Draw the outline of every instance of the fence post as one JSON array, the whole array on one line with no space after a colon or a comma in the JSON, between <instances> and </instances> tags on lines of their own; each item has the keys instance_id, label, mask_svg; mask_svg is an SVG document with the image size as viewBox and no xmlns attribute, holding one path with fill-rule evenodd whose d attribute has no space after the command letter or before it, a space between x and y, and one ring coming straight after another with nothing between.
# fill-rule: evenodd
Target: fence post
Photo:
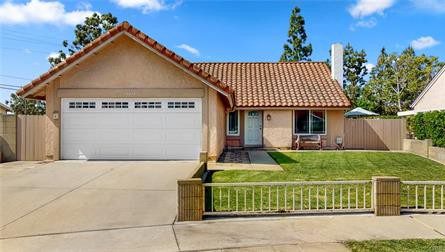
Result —
<instances>
[{"instance_id":1,"label":"fence post","mask_svg":"<svg viewBox=\"0 0 445 252\"><path fill-rule=\"evenodd\" d=\"M374 212L376 216L396 216L400 215L400 210L401 206L400 199L400 177L372 177L373 195L373 204Z\"/></svg>"},{"instance_id":2,"label":"fence post","mask_svg":"<svg viewBox=\"0 0 445 252\"><path fill-rule=\"evenodd\" d=\"M188 179L177 180L178 186L178 221L198 221L202 220L204 209L203 211L204 190L202 182L200 178L192 178Z\"/></svg>"},{"instance_id":3,"label":"fence post","mask_svg":"<svg viewBox=\"0 0 445 252\"><path fill-rule=\"evenodd\" d=\"M429 158L430 158L430 147L432 147L432 140L430 139L426 139L424 140L424 144L426 151L426 157Z\"/></svg>"}]
</instances>

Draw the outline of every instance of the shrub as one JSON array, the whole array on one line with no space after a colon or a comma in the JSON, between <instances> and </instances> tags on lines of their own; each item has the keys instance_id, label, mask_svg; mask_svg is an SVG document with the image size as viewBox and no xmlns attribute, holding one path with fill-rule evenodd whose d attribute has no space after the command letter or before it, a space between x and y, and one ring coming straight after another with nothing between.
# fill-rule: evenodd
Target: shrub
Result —
<instances>
[{"instance_id":1,"label":"shrub","mask_svg":"<svg viewBox=\"0 0 445 252\"><path fill-rule=\"evenodd\" d=\"M419 113L412 117L408 119L408 124L409 130L412 130L416 138L421 140L428 139L432 139L433 144L434 146L445 147L445 111L431 111L433 112Z\"/></svg>"}]
</instances>

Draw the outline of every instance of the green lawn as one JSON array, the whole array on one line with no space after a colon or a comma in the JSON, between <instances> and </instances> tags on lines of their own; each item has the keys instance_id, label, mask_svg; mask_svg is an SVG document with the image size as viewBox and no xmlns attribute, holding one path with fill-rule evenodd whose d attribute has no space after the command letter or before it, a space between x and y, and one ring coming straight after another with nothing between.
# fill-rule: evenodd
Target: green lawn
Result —
<instances>
[{"instance_id":1,"label":"green lawn","mask_svg":"<svg viewBox=\"0 0 445 252\"><path fill-rule=\"evenodd\" d=\"M445 239L422 240L420 239L411 239L409 240L383 240L379 241L375 240L367 241L352 241L346 242L346 246L354 252L399 252L397 251L412 252L418 251L427 252L434 252L445 251Z\"/></svg>"},{"instance_id":2,"label":"green lawn","mask_svg":"<svg viewBox=\"0 0 445 252\"><path fill-rule=\"evenodd\" d=\"M270 154L282 167L285 171L257 171L235 170L220 171L212 174L211 181L216 183L235 182L300 181L356 180L369 180L374 176L397 176L404 180L445 180L445 165L409 153L381 152L347 152L315 151L313 152L271 152ZM357 188L352 185L332 185L320 188L316 185L303 187L295 186L289 186L285 188L262 186L248 187L240 186L228 188L223 186L206 189L206 210L210 210L212 199L214 211L235 211L242 210L249 211L265 209L286 210L291 206L296 208L305 209L317 207L330 209L334 206L340 208L348 204L348 195L351 195L350 201L352 206L362 206L371 207L371 182ZM401 201L402 206L414 207L414 195L417 188L413 186L409 187L403 185ZM419 196L419 208L425 204L430 208L432 204L432 186L426 187L420 186L418 190ZM435 206L440 205L440 197L435 197ZM425 193L427 200L422 197ZM437 193L440 188L435 188ZM238 198L240 204L236 204Z\"/></svg>"},{"instance_id":3,"label":"green lawn","mask_svg":"<svg viewBox=\"0 0 445 252\"><path fill-rule=\"evenodd\" d=\"M369 180L373 176L397 176L404 180L445 180L445 165L430 160L416 155L407 153L385 152L349 152L315 151L313 152L271 152L270 154L282 167L285 171L256 171L232 170L215 172L212 176L212 182L252 182L275 181L305 181L310 180L314 181L335 180L353 180L358 179Z\"/></svg>"}]
</instances>

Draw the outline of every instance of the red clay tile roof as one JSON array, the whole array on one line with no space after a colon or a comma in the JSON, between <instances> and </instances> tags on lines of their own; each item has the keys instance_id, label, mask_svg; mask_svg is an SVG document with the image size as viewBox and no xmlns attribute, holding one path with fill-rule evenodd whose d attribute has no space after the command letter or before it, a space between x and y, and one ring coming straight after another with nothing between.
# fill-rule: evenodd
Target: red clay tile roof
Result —
<instances>
[{"instance_id":1,"label":"red clay tile roof","mask_svg":"<svg viewBox=\"0 0 445 252\"><path fill-rule=\"evenodd\" d=\"M345 107L350 107L350 103L337 81L332 80L328 66L322 62L282 62L278 63L194 63L201 68L221 80L235 90L235 106L240 107Z\"/></svg>"},{"instance_id":2,"label":"red clay tile roof","mask_svg":"<svg viewBox=\"0 0 445 252\"><path fill-rule=\"evenodd\" d=\"M201 69L197 66L186 60L153 39L149 37L125 21L119 24L87 45L79 51L69 57L64 61L55 66L48 71L37 78L17 91L17 95L23 95L28 91L37 86L43 84L51 77L55 75L80 58L110 39L121 33L126 32L132 35L141 42L149 46L168 58L179 64L179 65L188 70L200 78L205 80L216 87L228 93L230 97L227 99L231 99L233 91L225 84L218 79Z\"/></svg>"},{"instance_id":3,"label":"red clay tile roof","mask_svg":"<svg viewBox=\"0 0 445 252\"><path fill-rule=\"evenodd\" d=\"M350 104L337 82L331 79L329 70L325 63L315 62L293 63L191 63L132 26L127 22L122 22L68 58L17 91L17 95L23 95L36 86L43 85L53 76L57 75L64 69L99 46L121 33L125 32L132 35L136 39L170 59L197 76L227 93L229 102L235 95L235 105L239 107L349 107Z\"/></svg>"}]
</instances>

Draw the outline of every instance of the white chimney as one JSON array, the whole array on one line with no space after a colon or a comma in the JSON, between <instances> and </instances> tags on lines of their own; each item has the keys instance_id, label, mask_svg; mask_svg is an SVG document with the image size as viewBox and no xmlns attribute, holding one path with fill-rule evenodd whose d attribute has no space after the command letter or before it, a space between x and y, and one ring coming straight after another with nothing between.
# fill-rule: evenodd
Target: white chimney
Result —
<instances>
[{"instance_id":1,"label":"white chimney","mask_svg":"<svg viewBox=\"0 0 445 252\"><path fill-rule=\"evenodd\" d=\"M336 43L331 45L331 78L338 81L338 82L343 89L343 48L342 44L338 43Z\"/></svg>"}]
</instances>

